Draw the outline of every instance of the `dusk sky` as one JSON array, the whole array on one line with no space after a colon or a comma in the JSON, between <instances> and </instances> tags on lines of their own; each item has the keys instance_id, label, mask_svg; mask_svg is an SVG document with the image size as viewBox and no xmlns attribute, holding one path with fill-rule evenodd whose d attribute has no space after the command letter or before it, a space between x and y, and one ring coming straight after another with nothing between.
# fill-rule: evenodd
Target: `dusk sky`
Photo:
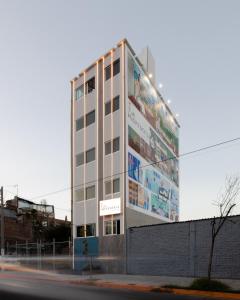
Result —
<instances>
[{"instance_id":1,"label":"dusk sky","mask_svg":"<svg viewBox=\"0 0 240 300\"><path fill-rule=\"evenodd\" d=\"M109 1L101 0L83 1L37 0L7 1L0 0L0 156L0 184L6 189L5 198L10 199L17 189L11 185L18 184L19 196L38 202L45 198L48 204L55 204L57 217L70 216L70 80L82 70L124 38L128 40L137 54L146 46L149 46L156 62L156 81L163 84L162 94L164 98L172 101L170 106L175 113L179 113L180 133L180 154L240 136L240 1L228 0L205 1L183 0L150 1L133 0ZM180 159L180 220L210 217L218 214L217 208L212 204L224 183L225 175L240 174L240 141ZM240 203L233 212L240 213ZM44 194L65 190L48 196Z\"/></svg>"}]
</instances>

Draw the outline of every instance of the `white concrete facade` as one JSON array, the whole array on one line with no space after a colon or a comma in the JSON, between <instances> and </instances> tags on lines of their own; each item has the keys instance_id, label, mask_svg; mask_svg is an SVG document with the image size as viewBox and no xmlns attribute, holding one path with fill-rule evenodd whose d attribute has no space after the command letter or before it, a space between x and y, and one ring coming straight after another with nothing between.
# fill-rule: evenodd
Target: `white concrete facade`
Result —
<instances>
[{"instance_id":1,"label":"white concrete facade","mask_svg":"<svg viewBox=\"0 0 240 300\"><path fill-rule=\"evenodd\" d=\"M71 128L71 150L72 208L73 238L87 237L92 235L98 237L108 235L124 234L127 227L164 222L167 219L158 215L144 213L144 208L129 206L128 175L128 122L127 118L128 110L128 64L127 55L136 56L127 40L123 40L105 55L101 57L88 68L84 70L75 78L71 82L72 93ZM100 216L99 209L102 200L121 198L121 210L120 214ZM106 79L107 66L110 70L108 79ZM89 126L87 117L90 112L91 120ZM110 153L106 154L106 149L111 149ZM138 61L140 68L144 66ZM110 113L105 112L110 108ZM152 70L155 66L151 65ZM90 83L87 82L94 78ZM92 161L87 162L88 158Z\"/></svg>"}]
</instances>

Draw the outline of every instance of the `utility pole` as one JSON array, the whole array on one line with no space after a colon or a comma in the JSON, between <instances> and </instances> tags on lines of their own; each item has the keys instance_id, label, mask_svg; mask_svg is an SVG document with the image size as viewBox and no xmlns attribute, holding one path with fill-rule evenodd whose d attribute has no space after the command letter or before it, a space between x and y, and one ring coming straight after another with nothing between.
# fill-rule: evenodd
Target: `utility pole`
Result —
<instances>
[{"instance_id":1,"label":"utility pole","mask_svg":"<svg viewBox=\"0 0 240 300\"><path fill-rule=\"evenodd\" d=\"M4 256L5 249L5 245L4 228L4 210L3 191L3 187L1 187L1 192L0 190L1 196L1 256Z\"/></svg>"}]
</instances>

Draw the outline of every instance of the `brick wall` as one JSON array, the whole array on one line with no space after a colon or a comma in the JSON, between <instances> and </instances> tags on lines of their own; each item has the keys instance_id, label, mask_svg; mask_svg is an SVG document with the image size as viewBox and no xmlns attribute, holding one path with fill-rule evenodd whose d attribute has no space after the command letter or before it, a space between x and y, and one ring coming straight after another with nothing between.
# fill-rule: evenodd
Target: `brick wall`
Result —
<instances>
[{"instance_id":1,"label":"brick wall","mask_svg":"<svg viewBox=\"0 0 240 300\"><path fill-rule=\"evenodd\" d=\"M14 243L17 241L20 242L25 242L26 240L31 241L33 236L32 235L32 223L26 220L25 222L18 222L17 219L9 218L10 217L6 217L4 218L5 224L5 231L4 229L5 235L5 242ZM1 229L1 225L0 223L0 227Z\"/></svg>"},{"instance_id":2,"label":"brick wall","mask_svg":"<svg viewBox=\"0 0 240 300\"><path fill-rule=\"evenodd\" d=\"M127 257L128 263L128 273L133 274L161 275L176 276L187 276L194 277L207 276L208 261L211 238L211 219L201 220L185 222L163 224L130 228L127 233L127 243L128 253ZM217 238L213 260L213 277L218 278L236 278L240 279L240 216L235 216L230 218L224 225Z\"/></svg>"}]
</instances>

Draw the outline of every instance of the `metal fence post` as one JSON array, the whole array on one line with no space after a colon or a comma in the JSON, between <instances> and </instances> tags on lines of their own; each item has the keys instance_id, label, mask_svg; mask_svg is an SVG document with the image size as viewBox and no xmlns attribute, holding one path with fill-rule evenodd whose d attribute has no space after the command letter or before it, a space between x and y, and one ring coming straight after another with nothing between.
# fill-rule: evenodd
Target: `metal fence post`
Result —
<instances>
[{"instance_id":1,"label":"metal fence post","mask_svg":"<svg viewBox=\"0 0 240 300\"><path fill-rule=\"evenodd\" d=\"M26 255L28 258L28 241L26 239Z\"/></svg>"},{"instance_id":2,"label":"metal fence post","mask_svg":"<svg viewBox=\"0 0 240 300\"><path fill-rule=\"evenodd\" d=\"M56 255L55 250L56 252L55 245L55 238L53 238L53 268L55 271L55 253Z\"/></svg>"},{"instance_id":3,"label":"metal fence post","mask_svg":"<svg viewBox=\"0 0 240 300\"><path fill-rule=\"evenodd\" d=\"M40 269L42 268L42 258L41 256L42 252L41 254L42 250L42 242L40 238L39 245L39 255Z\"/></svg>"},{"instance_id":4,"label":"metal fence post","mask_svg":"<svg viewBox=\"0 0 240 300\"><path fill-rule=\"evenodd\" d=\"M69 237L69 244L68 242L69 248L69 256L71 256L71 237Z\"/></svg>"}]
</instances>

